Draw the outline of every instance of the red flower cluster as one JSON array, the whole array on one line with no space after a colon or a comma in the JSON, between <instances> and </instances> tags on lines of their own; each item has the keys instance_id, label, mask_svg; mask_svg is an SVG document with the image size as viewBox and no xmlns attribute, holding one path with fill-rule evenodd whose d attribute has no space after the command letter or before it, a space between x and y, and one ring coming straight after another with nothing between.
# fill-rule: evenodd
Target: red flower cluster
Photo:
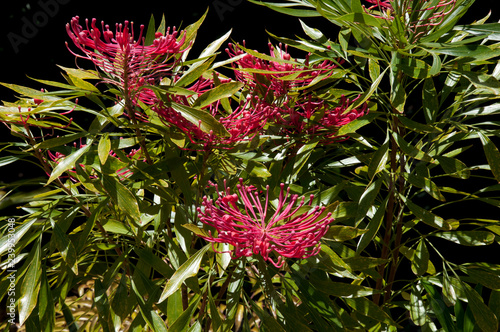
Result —
<instances>
[{"instance_id":1,"label":"red flower cluster","mask_svg":"<svg viewBox=\"0 0 500 332\"><path fill-rule=\"evenodd\" d=\"M325 60L316 64L310 64L308 54L303 64L291 58L290 54L279 45L279 49L275 50L273 46L269 43L270 55L277 60L266 60L244 52L239 46L230 44L227 52L231 57L244 56L233 63L236 78L246 84L253 101L250 107L272 109L267 120L273 128L275 133L282 135L307 136L322 136L325 142L335 141L336 133L340 127L369 112L366 103L358 108L345 112L357 98L351 101L343 96L338 104L332 104L322 99L315 97L312 93L304 91L307 86L314 84L323 79L327 79L338 65L330 61Z\"/></svg>"},{"instance_id":2,"label":"red flower cluster","mask_svg":"<svg viewBox=\"0 0 500 332\"><path fill-rule=\"evenodd\" d=\"M215 202L205 196L202 203L204 209L198 208L199 217L202 222L216 229L216 236L209 230L209 236L203 238L214 243L228 243L234 247L233 258L258 254L277 267L282 267L286 258L306 258L317 254L320 249L320 240L327 232L330 224L333 220L330 212L322 218L322 214L325 208L313 207L307 212L298 212L305 204L304 196L299 202L298 195L290 195L290 189L284 190L284 184L282 184L276 208L274 213L269 211L269 186L266 192L265 203L263 204L255 187L244 185L241 178L237 188L239 194L231 194L227 185L222 193L218 192L219 196ZM278 256L278 260L273 259L270 255L274 251ZM315 196L311 195L309 205Z\"/></svg>"},{"instance_id":3,"label":"red flower cluster","mask_svg":"<svg viewBox=\"0 0 500 332\"><path fill-rule=\"evenodd\" d=\"M327 60L310 64L308 55L303 63L293 59L281 45L276 49L270 44L270 56L259 56L237 45L229 44L227 51L230 57L240 57L232 63L236 79L244 83L246 88L237 107L231 111L225 110L218 101L206 106L202 109L214 117L228 132L227 136L222 137L203 129L201 123L196 123L179 112L178 106L193 107L196 99L217 85L213 79L201 77L193 85L183 88L193 93L191 95L168 93L155 94L151 87L167 76L174 86L180 78L171 71L180 59L179 54L186 50L184 33L180 38L176 29L167 29L166 34L157 33L153 45L145 45L143 35L144 26L140 26L140 35L135 39L132 23L117 24L115 33L111 31L108 25L101 24L101 29L97 27L95 18L91 23L87 20L85 30L79 23L79 18L75 16L67 26L67 31L73 42L85 55L74 54L78 57L89 59L105 73L104 81L120 88L124 94L126 110L129 115L133 113L138 120L147 121L147 117L143 114L136 111L142 102L156 112L165 124L172 126L185 133L192 143L201 144L207 149L214 147L230 147L239 142L252 139L256 135L270 133L284 135L324 135L326 141L330 141L334 138L339 127L367 113L366 105L346 112L352 101L343 97L337 105L313 97L310 92L305 92L305 88L329 77L338 64ZM230 80L216 80L222 84Z\"/></svg>"},{"instance_id":4,"label":"red flower cluster","mask_svg":"<svg viewBox=\"0 0 500 332\"><path fill-rule=\"evenodd\" d=\"M66 26L67 33L78 48L83 52L84 56L69 51L77 57L89 59L108 76L104 78L105 82L113 84L117 86L134 101L135 95L144 84L152 84L158 78L166 74L178 61L177 54L181 53L188 48L184 46L185 34L178 40L178 33L174 27L171 32L169 27L164 35L157 32L152 45L144 45L143 31L145 26L140 25L140 34L136 40L134 34L133 23L126 21L122 24L116 24L116 29L114 33L110 30L108 25L101 21L101 30L96 24L96 18L92 19L91 26L86 19L86 30L79 23L79 17L75 16Z\"/></svg>"}]
</instances>

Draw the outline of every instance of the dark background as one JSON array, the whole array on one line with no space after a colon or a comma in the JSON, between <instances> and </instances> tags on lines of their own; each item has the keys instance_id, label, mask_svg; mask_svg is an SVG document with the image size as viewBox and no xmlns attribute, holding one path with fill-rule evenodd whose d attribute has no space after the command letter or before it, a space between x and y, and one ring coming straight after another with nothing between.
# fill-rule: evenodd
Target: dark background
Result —
<instances>
[{"instance_id":1,"label":"dark background","mask_svg":"<svg viewBox=\"0 0 500 332\"><path fill-rule=\"evenodd\" d=\"M209 13L201 29L190 57L194 57L208 44L232 28L232 40L240 42L245 38L248 47L266 53L268 39L267 30L278 36L293 38L297 35L305 37L297 18L277 13L265 7L253 4L245 0L205 0L157 1L147 0L128 2L124 1L66 0L35 0L33 1L4 1L0 8L0 82L5 82L31 86L35 85L27 76L44 79L63 80L55 64L71 67L75 65L74 58L68 51L64 43L69 40L64 26L75 16L79 15L82 26L85 18L101 20L113 27L116 22L134 21L137 26L141 24L147 25L152 13L159 24L162 14L166 16L167 26L185 27L199 19L208 7ZM486 15L495 2L490 0L477 0L471 10L462 21L471 22ZM336 40L336 27L320 17L306 20L307 24L320 28L331 40ZM13 92L0 86L0 100L13 100ZM491 22L500 17L500 9L492 15ZM38 21L38 26L34 25L33 21ZM226 55L222 53L221 60Z\"/></svg>"}]
</instances>

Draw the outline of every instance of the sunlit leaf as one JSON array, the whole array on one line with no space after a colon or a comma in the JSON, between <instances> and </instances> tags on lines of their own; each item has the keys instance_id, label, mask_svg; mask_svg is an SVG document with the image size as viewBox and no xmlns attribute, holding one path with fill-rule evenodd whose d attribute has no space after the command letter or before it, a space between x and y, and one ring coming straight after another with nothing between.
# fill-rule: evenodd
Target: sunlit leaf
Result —
<instances>
[{"instance_id":1,"label":"sunlit leaf","mask_svg":"<svg viewBox=\"0 0 500 332\"><path fill-rule=\"evenodd\" d=\"M433 233L432 235L461 245L470 246L479 246L492 244L495 238L494 234L487 231L452 231L450 232L441 232Z\"/></svg>"},{"instance_id":2,"label":"sunlit leaf","mask_svg":"<svg viewBox=\"0 0 500 332\"><path fill-rule=\"evenodd\" d=\"M22 326L34 309L36 307L38 299L38 291L40 287L40 279L42 270L41 265L41 246L39 242L37 242L32 250L34 255L30 255L31 261L22 282L20 286L20 291L18 301L18 316L19 322Z\"/></svg>"},{"instance_id":3,"label":"sunlit leaf","mask_svg":"<svg viewBox=\"0 0 500 332\"><path fill-rule=\"evenodd\" d=\"M197 274L200 267L201 260L206 252L212 247L209 243L202 248L195 254L190 257L185 263L181 265L170 279L165 286L158 302L162 302L177 291L181 286L184 281L188 278L193 276Z\"/></svg>"},{"instance_id":4,"label":"sunlit leaf","mask_svg":"<svg viewBox=\"0 0 500 332\"><path fill-rule=\"evenodd\" d=\"M422 275L427 271L430 257L429 252L426 245L425 244L424 240L420 240L414 253L412 262L411 263L411 268L413 272L417 275Z\"/></svg>"},{"instance_id":5,"label":"sunlit leaf","mask_svg":"<svg viewBox=\"0 0 500 332\"><path fill-rule=\"evenodd\" d=\"M492 173L497 181L500 182L500 153L498 149L494 144L487 136L480 132L477 133L480 139L489 165Z\"/></svg>"}]
</instances>

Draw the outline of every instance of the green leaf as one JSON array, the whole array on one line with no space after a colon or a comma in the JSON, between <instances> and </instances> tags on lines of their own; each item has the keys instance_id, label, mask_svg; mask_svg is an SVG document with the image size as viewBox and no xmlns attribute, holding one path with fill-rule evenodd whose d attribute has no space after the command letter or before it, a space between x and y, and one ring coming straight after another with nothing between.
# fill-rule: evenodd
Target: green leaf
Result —
<instances>
[{"instance_id":1,"label":"green leaf","mask_svg":"<svg viewBox=\"0 0 500 332\"><path fill-rule=\"evenodd\" d=\"M198 58L201 59L205 57L212 56L223 44L229 37L232 31L233 30L229 30L228 32L219 38L208 45L201 53Z\"/></svg>"},{"instance_id":2,"label":"green leaf","mask_svg":"<svg viewBox=\"0 0 500 332\"><path fill-rule=\"evenodd\" d=\"M426 177L420 176L417 174L413 174L403 173L403 175L408 182L417 187L422 189L435 199L441 201L445 201L445 197L442 194L438 187L433 181Z\"/></svg>"},{"instance_id":3,"label":"green leaf","mask_svg":"<svg viewBox=\"0 0 500 332\"><path fill-rule=\"evenodd\" d=\"M400 196L407 206L417 219L421 220L425 223L433 227L444 230L451 230L452 226L442 218L419 206L402 196Z\"/></svg>"},{"instance_id":4,"label":"green leaf","mask_svg":"<svg viewBox=\"0 0 500 332\"><path fill-rule=\"evenodd\" d=\"M300 25L301 23L302 28L307 35L314 40L318 40L316 41L322 40L326 40L326 38L323 33L319 30L315 28L309 27L306 23L299 19Z\"/></svg>"},{"instance_id":5,"label":"green leaf","mask_svg":"<svg viewBox=\"0 0 500 332\"><path fill-rule=\"evenodd\" d=\"M434 313L443 327L444 331L449 332L456 332L455 325L452 319L449 311L447 307L442 298L433 285L426 281L422 281L421 283L423 287L424 287L428 294L428 300L429 300Z\"/></svg>"},{"instance_id":6,"label":"green leaf","mask_svg":"<svg viewBox=\"0 0 500 332\"><path fill-rule=\"evenodd\" d=\"M141 220L141 217L139 209L139 205L137 199L128 188L118 181L116 177L109 176L102 174L102 184L106 191L118 208L124 212L132 218L136 223L140 224Z\"/></svg>"},{"instance_id":7,"label":"green leaf","mask_svg":"<svg viewBox=\"0 0 500 332\"><path fill-rule=\"evenodd\" d=\"M39 320L42 328L41 331L46 332L50 332L54 331L55 325L55 308L52 294L48 279L47 278L46 271L44 267L42 267L42 271L40 284L40 288L38 302L38 310Z\"/></svg>"},{"instance_id":8,"label":"green leaf","mask_svg":"<svg viewBox=\"0 0 500 332\"><path fill-rule=\"evenodd\" d=\"M426 101L422 105L424 113L425 118L427 123L430 124L435 122L439 109L439 104L435 87L434 83L432 78L426 78L424 82L422 90L422 99Z\"/></svg>"},{"instance_id":9,"label":"green leaf","mask_svg":"<svg viewBox=\"0 0 500 332\"><path fill-rule=\"evenodd\" d=\"M77 254L75 248L73 244L66 234L54 220L50 218L51 225L53 230L53 233L51 239L57 248L60 252L63 259L66 263L71 269L75 275L78 275Z\"/></svg>"},{"instance_id":10,"label":"green leaf","mask_svg":"<svg viewBox=\"0 0 500 332\"><path fill-rule=\"evenodd\" d=\"M464 179L468 179L470 176L470 171L468 167L464 163L459 160L455 158L448 157L442 156L436 156L435 158L439 163L445 173L453 177Z\"/></svg>"},{"instance_id":11,"label":"green leaf","mask_svg":"<svg viewBox=\"0 0 500 332\"><path fill-rule=\"evenodd\" d=\"M183 290L179 289L167 299L167 317L169 325L171 325L181 316L183 312L182 297L182 291Z\"/></svg>"},{"instance_id":12,"label":"green leaf","mask_svg":"<svg viewBox=\"0 0 500 332\"><path fill-rule=\"evenodd\" d=\"M176 87L186 87L195 81L203 75L210 67L216 56L211 56L208 60L198 62L192 65L181 77L175 84Z\"/></svg>"},{"instance_id":13,"label":"green leaf","mask_svg":"<svg viewBox=\"0 0 500 332\"><path fill-rule=\"evenodd\" d=\"M90 148L92 144L91 140L88 144L82 147L81 148L60 160L56 167L53 170L47 183L48 184L55 180L57 178L64 172L70 169L74 168L75 164Z\"/></svg>"},{"instance_id":14,"label":"green leaf","mask_svg":"<svg viewBox=\"0 0 500 332\"><path fill-rule=\"evenodd\" d=\"M230 97L240 89L243 87L243 83L239 82L228 82L230 83L225 83L218 86L204 93L200 96L198 98L193 105L193 107L198 107L202 108L207 106L214 102L219 100L223 98L227 98Z\"/></svg>"},{"instance_id":15,"label":"green leaf","mask_svg":"<svg viewBox=\"0 0 500 332\"><path fill-rule=\"evenodd\" d=\"M49 139L35 145L35 148L45 149L49 149L55 147L65 145L65 144L73 142L83 137L88 133L84 132L79 132L81 133L76 133L63 136Z\"/></svg>"},{"instance_id":16,"label":"green leaf","mask_svg":"<svg viewBox=\"0 0 500 332\"><path fill-rule=\"evenodd\" d=\"M18 300L18 314L19 324L23 325L34 309L36 307L38 298L38 291L40 287L40 281L42 269L41 266L41 245L39 241L37 241L32 250L34 251L33 255L30 255L31 261L21 284L19 297Z\"/></svg>"},{"instance_id":17,"label":"green leaf","mask_svg":"<svg viewBox=\"0 0 500 332\"><path fill-rule=\"evenodd\" d=\"M315 10L288 8L294 5L283 4L281 3L269 3L260 1L250 0L249 1L251 2L259 5L263 5L277 12L292 16L299 17L318 17L322 15Z\"/></svg>"},{"instance_id":18,"label":"green leaf","mask_svg":"<svg viewBox=\"0 0 500 332\"><path fill-rule=\"evenodd\" d=\"M420 284L415 284L411 286L410 301L410 308L409 310L410 316L415 325L422 326L426 323L427 319L427 312L422 295L422 288Z\"/></svg>"},{"instance_id":19,"label":"green leaf","mask_svg":"<svg viewBox=\"0 0 500 332\"><path fill-rule=\"evenodd\" d=\"M254 176L260 178L266 178L272 176L272 175L269 171L264 164L254 161L250 160L247 165L246 170L251 176Z\"/></svg>"},{"instance_id":20,"label":"green leaf","mask_svg":"<svg viewBox=\"0 0 500 332\"><path fill-rule=\"evenodd\" d=\"M14 246L14 248L21 238L29 231L31 227L37 220L38 219L34 218L27 222L25 222L16 228L13 236L9 233L5 234L1 239L0 237L0 255L2 255L8 250Z\"/></svg>"},{"instance_id":21,"label":"green leaf","mask_svg":"<svg viewBox=\"0 0 500 332\"><path fill-rule=\"evenodd\" d=\"M423 275L427 270L428 268L430 256L426 244L425 246L425 242L422 238L418 244L413 256L413 260L411 262L411 268L414 273L419 276Z\"/></svg>"},{"instance_id":22,"label":"green leaf","mask_svg":"<svg viewBox=\"0 0 500 332\"><path fill-rule=\"evenodd\" d=\"M490 297L488 305L491 310L495 315L497 318L500 317L500 291L498 290L493 290L490 295Z\"/></svg>"},{"instance_id":23,"label":"green leaf","mask_svg":"<svg viewBox=\"0 0 500 332\"><path fill-rule=\"evenodd\" d=\"M492 270L494 269L487 270L480 266L476 266L467 266L466 273L476 282L480 284L493 290L500 290L500 274L498 270Z\"/></svg>"},{"instance_id":24,"label":"green leaf","mask_svg":"<svg viewBox=\"0 0 500 332\"><path fill-rule=\"evenodd\" d=\"M356 213L355 222L355 226L358 226L361 221L365 218L368 211L371 207L380 190L382 184L382 180L378 179L370 184L364 191L359 200L358 208Z\"/></svg>"},{"instance_id":25,"label":"green leaf","mask_svg":"<svg viewBox=\"0 0 500 332\"><path fill-rule=\"evenodd\" d=\"M486 231L452 231L450 232L441 232L433 233L432 235L461 245L470 246L477 246L488 245L493 243L495 239L495 235L490 232Z\"/></svg>"},{"instance_id":26,"label":"green leaf","mask_svg":"<svg viewBox=\"0 0 500 332\"><path fill-rule=\"evenodd\" d=\"M357 246L356 250L356 254L359 255L370 243L377 233L381 225L384 218L388 199L386 198L382 204L378 208L376 212L366 227L367 233L362 234Z\"/></svg>"},{"instance_id":27,"label":"green leaf","mask_svg":"<svg viewBox=\"0 0 500 332\"><path fill-rule=\"evenodd\" d=\"M111 143L109 137L109 136L106 132L101 138L98 145L98 153L99 159L102 165L104 165L105 164L111 150Z\"/></svg>"},{"instance_id":28,"label":"green leaf","mask_svg":"<svg viewBox=\"0 0 500 332\"><path fill-rule=\"evenodd\" d=\"M359 229L355 227L334 225L329 228L328 232L324 236L325 239L337 241L341 242L350 240L359 236L367 232L367 230Z\"/></svg>"},{"instance_id":29,"label":"green leaf","mask_svg":"<svg viewBox=\"0 0 500 332\"><path fill-rule=\"evenodd\" d=\"M370 162L368 166L368 176L371 180L378 173L384 170L385 170L389 154L388 155L389 147L389 143L387 139L386 142L381 146L375 152L370 160Z\"/></svg>"},{"instance_id":30,"label":"green leaf","mask_svg":"<svg viewBox=\"0 0 500 332\"><path fill-rule=\"evenodd\" d=\"M433 158L428 155L428 154L414 146L411 145L404 140L401 136L394 132L392 134L394 138L398 145L404 153L410 157L415 158L415 159L427 162L434 162Z\"/></svg>"},{"instance_id":31,"label":"green leaf","mask_svg":"<svg viewBox=\"0 0 500 332\"><path fill-rule=\"evenodd\" d=\"M264 330L282 332L286 332L286 331L279 323L275 318L265 311L256 303L252 300L250 300L251 301L250 303L254 312L258 317L262 323L262 327Z\"/></svg>"},{"instance_id":32,"label":"green leaf","mask_svg":"<svg viewBox=\"0 0 500 332\"><path fill-rule=\"evenodd\" d=\"M101 79L103 78L99 77L95 71L86 70L82 69L69 68L61 66L62 65L56 65L60 68L64 70L67 74L78 78L83 80L88 79Z\"/></svg>"},{"instance_id":33,"label":"green leaf","mask_svg":"<svg viewBox=\"0 0 500 332\"><path fill-rule=\"evenodd\" d=\"M397 68L401 70L407 75L415 79L423 79L427 78L431 76L431 66L425 62L421 60L417 59L413 57L409 58L405 57L400 60L401 61L397 64Z\"/></svg>"},{"instance_id":34,"label":"green leaf","mask_svg":"<svg viewBox=\"0 0 500 332\"><path fill-rule=\"evenodd\" d=\"M340 127L338 132L338 136L341 136L353 133L357 130L367 125L373 121L378 115L376 114L370 113L366 115L356 119L341 127Z\"/></svg>"},{"instance_id":35,"label":"green leaf","mask_svg":"<svg viewBox=\"0 0 500 332\"><path fill-rule=\"evenodd\" d=\"M208 291L209 306L210 312L210 317L212 320L213 329L214 331L218 331L220 326L222 325L222 320L220 316L219 310L215 303L212 293L209 286Z\"/></svg>"},{"instance_id":36,"label":"green leaf","mask_svg":"<svg viewBox=\"0 0 500 332\"><path fill-rule=\"evenodd\" d=\"M365 298L353 298L351 299L345 299L345 302L358 313L374 319L379 322L386 324L390 326L398 326L397 324L389 315L373 302Z\"/></svg>"},{"instance_id":37,"label":"green leaf","mask_svg":"<svg viewBox=\"0 0 500 332\"><path fill-rule=\"evenodd\" d=\"M497 181L500 182L500 152L491 140L485 135L481 132L477 132L480 139L489 165L492 173Z\"/></svg>"},{"instance_id":38,"label":"green leaf","mask_svg":"<svg viewBox=\"0 0 500 332\"><path fill-rule=\"evenodd\" d=\"M459 72L462 76L467 78L475 87L479 89L483 89L487 93L500 94L500 82L494 77L490 75L483 73L478 73L470 71L465 72Z\"/></svg>"},{"instance_id":39,"label":"green leaf","mask_svg":"<svg viewBox=\"0 0 500 332\"><path fill-rule=\"evenodd\" d=\"M183 117L189 121L197 126L200 126L200 129L206 133L210 133L211 130L213 133L220 137L226 137L230 135L222 124L219 123L212 115L205 111L194 108L188 106L175 103L171 103L171 107L176 111L181 113Z\"/></svg>"},{"instance_id":40,"label":"green leaf","mask_svg":"<svg viewBox=\"0 0 500 332\"><path fill-rule=\"evenodd\" d=\"M411 120L406 117L402 116L403 117L398 117L398 120L407 128L411 130L415 131L419 133L439 133L443 131L440 128L433 126L425 124L422 124L418 122ZM424 105L429 106L427 103L427 99Z\"/></svg>"},{"instance_id":41,"label":"green leaf","mask_svg":"<svg viewBox=\"0 0 500 332\"><path fill-rule=\"evenodd\" d=\"M191 304L188 307L170 327L168 330L170 332L179 332L186 331L186 330L189 325L189 324L193 317L193 315L195 311L196 310L201 298L199 294L197 294L190 300Z\"/></svg>"},{"instance_id":42,"label":"green leaf","mask_svg":"<svg viewBox=\"0 0 500 332\"><path fill-rule=\"evenodd\" d=\"M475 290L471 288L468 284L464 283L464 290L477 325L483 332L494 332L498 331L499 323L498 319L488 306L484 302L482 298Z\"/></svg>"},{"instance_id":43,"label":"green leaf","mask_svg":"<svg viewBox=\"0 0 500 332\"><path fill-rule=\"evenodd\" d=\"M210 237L208 232L202 228L199 227L193 224L182 224L183 227L191 231L195 234L199 236L206 237Z\"/></svg>"},{"instance_id":44,"label":"green leaf","mask_svg":"<svg viewBox=\"0 0 500 332\"><path fill-rule=\"evenodd\" d=\"M342 282L334 282L329 279L321 280L314 278L314 273L311 277L311 284L318 290L326 294L337 297L350 298L357 298L372 295L380 291L375 290L375 289L359 285L346 283Z\"/></svg>"},{"instance_id":45,"label":"green leaf","mask_svg":"<svg viewBox=\"0 0 500 332\"><path fill-rule=\"evenodd\" d=\"M184 281L188 278L196 275L200 267L201 261L205 253L212 247L209 243L202 248L195 254L190 257L185 263L181 265L167 283L162 293L158 302L162 302L177 291L181 286Z\"/></svg>"},{"instance_id":46,"label":"green leaf","mask_svg":"<svg viewBox=\"0 0 500 332\"><path fill-rule=\"evenodd\" d=\"M151 15L146 32L145 36L144 45L148 46L153 44L155 37L155 32L156 27L155 26L155 22L154 15Z\"/></svg>"}]
</instances>

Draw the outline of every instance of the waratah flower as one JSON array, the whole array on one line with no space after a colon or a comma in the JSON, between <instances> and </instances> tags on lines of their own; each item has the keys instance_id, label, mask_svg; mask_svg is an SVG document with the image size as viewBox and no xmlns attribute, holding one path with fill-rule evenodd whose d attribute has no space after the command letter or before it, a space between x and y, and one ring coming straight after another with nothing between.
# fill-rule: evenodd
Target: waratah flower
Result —
<instances>
[{"instance_id":1,"label":"waratah flower","mask_svg":"<svg viewBox=\"0 0 500 332\"><path fill-rule=\"evenodd\" d=\"M217 146L224 148L230 147L239 142L244 141L251 140L256 134L260 133L267 122L276 117L277 111L275 107L256 102L257 98L249 98L241 103L228 113L220 107L220 102L215 102L202 108L216 119L228 132L229 136L220 137L211 132L206 132L202 130L200 123L194 123L190 121L172 107L172 103L178 104L190 107L198 97L215 86L213 79L207 79L202 77L186 89L193 93L190 95L165 94L163 99L158 97L152 89L142 89L138 99L150 107L166 125L174 127L183 132L193 144L202 145L207 149ZM219 80L224 84L231 80Z\"/></svg>"},{"instance_id":2,"label":"waratah flower","mask_svg":"<svg viewBox=\"0 0 500 332\"><path fill-rule=\"evenodd\" d=\"M278 268L283 266L286 258L306 258L317 254L320 249L320 239L324 236L333 220L330 212L326 216L322 216L325 207L313 207L305 213L302 208L305 204L304 196L299 200L298 195L290 195L290 187L285 191L282 183L275 211L271 212L271 204L269 204L269 187L266 188L265 200L263 204L260 195L254 186L245 186L241 178L237 188L238 194L231 194L225 183L225 189L222 193L218 192L218 198L214 201L205 196L202 203L204 209L198 208L199 217L202 222L216 229L216 235L209 231L209 236L202 237L213 243L226 243L234 246L233 258L258 254ZM309 201L310 206L314 196L312 194ZM279 258L272 258L273 253Z\"/></svg>"},{"instance_id":3,"label":"waratah flower","mask_svg":"<svg viewBox=\"0 0 500 332\"><path fill-rule=\"evenodd\" d=\"M325 75L325 78L332 73L332 69L337 68L337 64L327 60L313 64L309 64L309 53L306 57L304 63L301 63L291 57L287 50L287 45L283 46L280 44L276 50L271 43L269 43L270 55L276 60L267 60L245 52L239 45L230 44L226 51L231 58L244 55L242 58L232 63L237 80L245 83L253 90L259 89L258 93L262 97L266 97L270 91L277 98L285 95L295 88L305 87L309 84L316 78L321 75Z\"/></svg>"},{"instance_id":4,"label":"waratah flower","mask_svg":"<svg viewBox=\"0 0 500 332\"><path fill-rule=\"evenodd\" d=\"M310 99L302 102L298 102L292 107L282 108L279 117L276 121L283 135L287 135L304 136L302 135L313 136L321 136L324 142L328 143L338 140L337 135L338 131L341 127L362 116L368 113L367 103L364 103L357 108L354 108L348 111L347 110L359 97L351 100L342 95L339 105L335 106L331 105L323 100L314 100Z\"/></svg>"},{"instance_id":5,"label":"waratah flower","mask_svg":"<svg viewBox=\"0 0 500 332\"><path fill-rule=\"evenodd\" d=\"M166 75L178 61L178 54L186 50L185 41L185 32L178 40L178 32L174 27L171 32L169 27L164 35L157 31L152 45L145 45L143 35L144 25L140 26L139 36L135 39L133 23L126 21L122 24L116 24L115 32L111 31L108 26L101 22L101 30L96 24L96 18L92 19L90 27L87 19L85 30L79 23L79 17L75 16L67 25L66 29L68 34L76 46L82 51L84 55L80 55L70 51L74 55L80 58L85 58L90 60L105 73L104 81L118 86L126 96L135 102L135 95L142 85L152 84L158 78Z\"/></svg>"}]
</instances>

